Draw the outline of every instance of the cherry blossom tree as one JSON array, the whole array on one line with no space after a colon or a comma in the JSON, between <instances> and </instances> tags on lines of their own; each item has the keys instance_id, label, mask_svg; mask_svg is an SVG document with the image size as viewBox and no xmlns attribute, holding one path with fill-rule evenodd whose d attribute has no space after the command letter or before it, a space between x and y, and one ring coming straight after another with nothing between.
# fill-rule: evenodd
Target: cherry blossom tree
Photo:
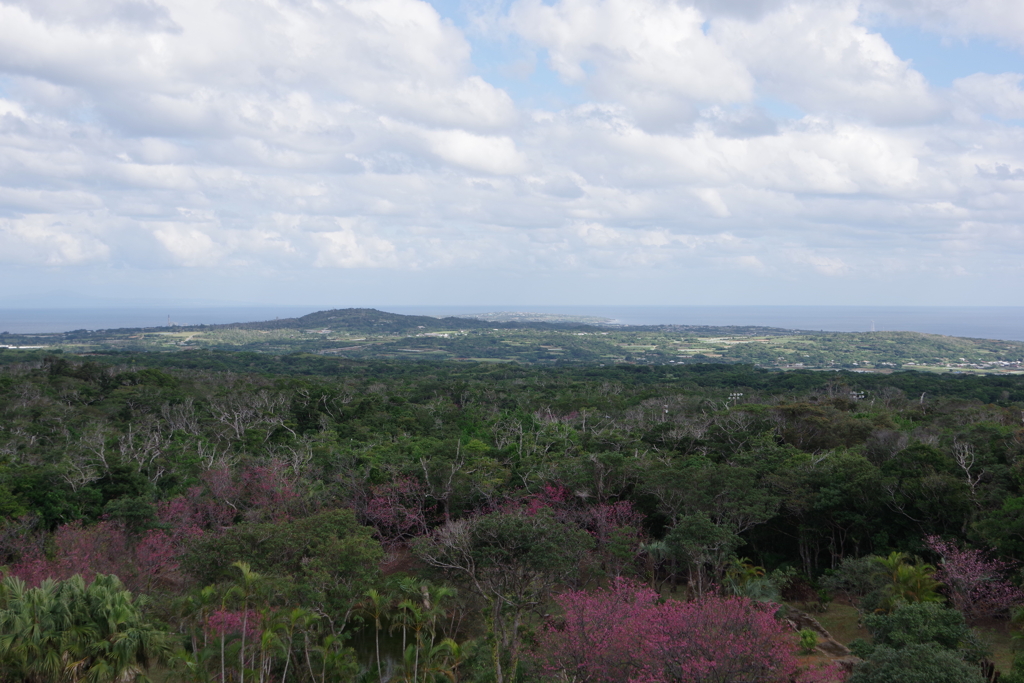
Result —
<instances>
[{"instance_id":1,"label":"cherry blossom tree","mask_svg":"<svg viewBox=\"0 0 1024 683\"><path fill-rule=\"evenodd\" d=\"M564 622L540 633L537 657L544 671L586 683L734 683L749 681L777 683L843 680L843 674L833 666L811 671L801 668L792 640L772 614L772 608L743 598L709 595L692 602L667 601L659 604L659 595L648 586L618 578L606 591L570 591L555 598L564 613Z\"/></svg>"},{"instance_id":2,"label":"cherry blossom tree","mask_svg":"<svg viewBox=\"0 0 1024 683\"><path fill-rule=\"evenodd\" d=\"M103 521L90 526L85 526L79 522L58 527L52 538L53 552L48 558L39 546L27 546L19 561L11 567L10 573L18 577L31 587L37 586L45 579L65 580L80 574L88 583L98 574L116 575L131 590L149 590L158 580L169 580L178 567L176 559L179 549L172 536L161 530L151 530L143 537L134 542L120 523Z\"/></svg>"},{"instance_id":3,"label":"cherry blossom tree","mask_svg":"<svg viewBox=\"0 0 1024 683\"><path fill-rule=\"evenodd\" d=\"M390 482L372 487L371 496L366 505L364 513L367 520L376 530L381 543L386 547L394 546L426 533L427 529L426 508L426 492L422 484L410 477L402 476Z\"/></svg>"},{"instance_id":4,"label":"cherry blossom tree","mask_svg":"<svg viewBox=\"0 0 1024 683\"><path fill-rule=\"evenodd\" d=\"M294 503L299 499L299 493L296 488L294 474L284 462L276 460L264 465L252 467L243 471L240 479L247 509L246 521L281 521L290 517Z\"/></svg>"},{"instance_id":5,"label":"cherry blossom tree","mask_svg":"<svg viewBox=\"0 0 1024 683\"><path fill-rule=\"evenodd\" d=\"M963 613L966 619L970 620L1007 614L1012 606L1024 602L1024 591L1012 585L1006 578L1012 567L1010 563L991 558L985 551L963 549L954 542L945 541L937 536L926 536L925 544L940 557L939 566L934 578L945 584L951 606Z\"/></svg>"}]
</instances>

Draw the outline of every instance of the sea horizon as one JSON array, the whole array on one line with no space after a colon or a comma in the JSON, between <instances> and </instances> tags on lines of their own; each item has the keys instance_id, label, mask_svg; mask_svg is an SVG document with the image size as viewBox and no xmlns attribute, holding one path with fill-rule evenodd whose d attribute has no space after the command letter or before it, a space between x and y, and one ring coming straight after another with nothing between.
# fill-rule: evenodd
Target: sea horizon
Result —
<instances>
[{"instance_id":1,"label":"sea horizon","mask_svg":"<svg viewBox=\"0 0 1024 683\"><path fill-rule=\"evenodd\" d=\"M299 316L332 308L374 308L393 313L441 317L506 312L571 315L603 318L618 325L661 325L758 326L807 331L858 332L877 331L909 331L962 337L1024 341L1024 306L894 306L702 305L663 306L498 304L488 305L398 305L376 304L324 306L302 305L171 306L164 303L150 306L105 306L70 308L0 308L0 332L19 334L46 334L82 329L94 330L130 328L254 322Z\"/></svg>"}]
</instances>

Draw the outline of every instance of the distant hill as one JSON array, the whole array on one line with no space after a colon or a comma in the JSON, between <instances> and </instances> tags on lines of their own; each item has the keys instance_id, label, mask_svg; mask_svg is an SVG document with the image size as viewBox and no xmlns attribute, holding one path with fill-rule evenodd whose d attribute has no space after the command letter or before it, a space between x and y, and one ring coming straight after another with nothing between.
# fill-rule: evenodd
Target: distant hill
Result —
<instances>
[{"instance_id":1,"label":"distant hill","mask_svg":"<svg viewBox=\"0 0 1024 683\"><path fill-rule=\"evenodd\" d=\"M435 317L392 313L364 307L320 311L293 318L225 324L110 330L81 330L60 334L15 335L0 333L0 350L60 350L68 353L242 351L276 355L307 354L353 359L451 360L561 365L743 363L766 368L840 370L882 372L909 369L943 372L1024 372L1024 342L971 339L906 332L837 333L750 326L623 325L575 320L537 320L527 313L503 314L512 320L484 320L468 317Z\"/></svg>"},{"instance_id":2,"label":"distant hill","mask_svg":"<svg viewBox=\"0 0 1024 683\"><path fill-rule=\"evenodd\" d=\"M229 329L270 330L275 329L311 329L318 328L344 331L361 334L414 334L418 332L491 329L558 330L586 330L608 324L601 319L564 321L542 320L540 315L526 313L510 314L484 314L480 317L437 317L391 313L370 308L348 308L319 311L301 317L249 322L196 326L202 330ZM642 331L671 331L684 334L688 333L700 336L763 335L791 335L800 330L757 326L718 326L650 325L641 326L609 325L615 329ZM499 315L505 319L493 319Z\"/></svg>"},{"instance_id":3,"label":"distant hill","mask_svg":"<svg viewBox=\"0 0 1024 683\"><path fill-rule=\"evenodd\" d=\"M587 326L579 322L546 322L515 320L507 321L489 321L475 318L449 317L438 318L429 316L397 314L370 308L349 308L320 311L296 318L289 318L266 321L203 326L202 329L307 329L320 328L366 334L413 334L417 332L430 331L492 329L573 329Z\"/></svg>"},{"instance_id":4,"label":"distant hill","mask_svg":"<svg viewBox=\"0 0 1024 683\"><path fill-rule=\"evenodd\" d=\"M321 329L341 330L363 334L402 334L421 329L431 331L450 329L470 326L474 329L485 325L484 321L454 318L442 319L428 316L404 315L367 308L349 308L319 311L295 318L286 318L269 321L258 321L205 326L204 329Z\"/></svg>"}]
</instances>

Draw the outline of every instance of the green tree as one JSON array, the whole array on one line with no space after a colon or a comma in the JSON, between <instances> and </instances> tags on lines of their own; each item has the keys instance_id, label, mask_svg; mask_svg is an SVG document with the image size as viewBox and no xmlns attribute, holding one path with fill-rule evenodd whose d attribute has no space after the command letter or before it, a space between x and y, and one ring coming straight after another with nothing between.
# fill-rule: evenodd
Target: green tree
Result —
<instances>
[{"instance_id":1,"label":"green tree","mask_svg":"<svg viewBox=\"0 0 1024 683\"><path fill-rule=\"evenodd\" d=\"M727 562L742 544L741 534L770 519L778 509L780 497L766 489L758 479L756 469L748 467L712 464L697 458L668 467L653 467L645 475L644 488L658 500L659 510L671 521L671 529L665 540L677 560L681 560L689 570L690 584L701 595L709 582L717 579L722 573Z\"/></svg>"},{"instance_id":2,"label":"green tree","mask_svg":"<svg viewBox=\"0 0 1024 683\"><path fill-rule=\"evenodd\" d=\"M569 582L575 577L582 557L594 544L586 532L558 521L549 510L543 509L532 515L522 512L496 513L450 522L417 543L417 552L428 563L466 581L470 588L488 602L487 622L492 642L493 664L497 683L516 680L522 645L521 627L526 614L544 603L555 586Z\"/></svg>"},{"instance_id":3,"label":"green tree","mask_svg":"<svg viewBox=\"0 0 1024 683\"><path fill-rule=\"evenodd\" d=\"M855 605L860 605L862 599L871 594L877 594L885 590L890 580L886 569L879 561L877 556L865 556L859 558L847 557L833 570L828 570L821 580L822 587L831 593L843 596L849 600Z\"/></svg>"},{"instance_id":4,"label":"green tree","mask_svg":"<svg viewBox=\"0 0 1024 683\"><path fill-rule=\"evenodd\" d=\"M777 464L766 478L776 492L782 495L781 509L787 521L795 527L798 550L805 574L812 577L818 569L820 545L826 545L831 557L830 566L834 567L850 552L857 554L870 547L872 537L884 529L891 516L878 497L881 486L878 469L859 453L841 450L819 454L791 452L786 460Z\"/></svg>"},{"instance_id":5,"label":"green tree","mask_svg":"<svg viewBox=\"0 0 1024 683\"><path fill-rule=\"evenodd\" d=\"M295 602L332 613L343 623L380 572L378 566L383 553L378 542L372 538L372 529L358 524L351 510L331 510L295 520L262 524L239 524L220 536L203 539L193 545L182 561L183 568L203 585L233 580L232 563L242 561L266 578L281 577L291 579L289 589Z\"/></svg>"},{"instance_id":6,"label":"green tree","mask_svg":"<svg viewBox=\"0 0 1024 683\"><path fill-rule=\"evenodd\" d=\"M1017 496L1005 499L999 509L984 513L975 526L977 530L985 540L1004 554L1019 558L1024 556L1024 497Z\"/></svg>"},{"instance_id":7,"label":"green tree","mask_svg":"<svg viewBox=\"0 0 1024 683\"><path fill-rule=\"evenodd\" d=\"M727 527L715 524L704 511L680 518L675 526L665 537L666 544L676 558L682 561L689 571L689 587L698 595L703 595L708 586L717 579L736 550L742 543L742 538Z\"/></svg>"}]
</instances>

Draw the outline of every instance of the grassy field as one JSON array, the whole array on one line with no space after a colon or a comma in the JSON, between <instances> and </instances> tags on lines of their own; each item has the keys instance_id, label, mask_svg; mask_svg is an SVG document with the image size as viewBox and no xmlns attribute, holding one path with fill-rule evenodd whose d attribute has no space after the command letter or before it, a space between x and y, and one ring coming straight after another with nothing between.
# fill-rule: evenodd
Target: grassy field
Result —
<instances>
[{"instance_id":1,"label":"grassy field","mask_svg":"<svg viewBox=\"0 0 1024 683\"><path fill-rule=\"evenodd\" d=\"M812 616L839 642L846 645L859 637L870 641L870 634L859 622L859 613L855 608L847 604L835 602L830 604L825 613L811 612ZM1009 671L1012 666L1014 656L1011 631L1006 621L994 620L974 626L984 643L990 651L990 657L999 671ZM794 605L802 609L803 605Z\"/></svg>"},{"instance_id":2,"label":"grassy field","mask_svg":"<svg viewBox=\"0 0 1024 683\"><path fill-rule=\"evenodd\" d=\"M849 605L835 602L828 605L827 612L811 612L812 616L830 633L835 640L842 644L847 645L852 641L859 638L870 640L870 634L859 622L859 614L856 608Z\"/></svg>"},{"instance_id":3,"label":"grassy field","mask_svg":"<svg viewBox=\"0 0 1024 683\"><path fill-rule=\"evenodd\" d=\"M1011 630L1005 621L982 624L975 627L984 642L991 652L990 657L1000 671L1009 671L1012 666L1014 656Z\"/></svg>"}]
</instances>

